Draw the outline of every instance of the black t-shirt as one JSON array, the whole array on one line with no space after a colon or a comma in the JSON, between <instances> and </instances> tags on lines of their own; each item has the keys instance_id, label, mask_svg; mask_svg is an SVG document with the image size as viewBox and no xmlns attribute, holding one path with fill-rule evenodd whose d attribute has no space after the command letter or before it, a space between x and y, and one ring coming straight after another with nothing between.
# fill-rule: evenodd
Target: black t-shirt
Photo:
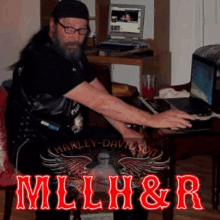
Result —
<instances>
[{"instance_id":1,"label":"black t-shirt","mask_svg":"<svg viewBox=\"0 0 220 220\"><path fill-rule=\"evenodd\" d=\"M48 33L44 30L40 40L43 41L37 52L33 55L29 61L24 67L22 73L20 77L23 87L26 93L31 95L44 94L48 93L49 94L56 98L62 96L78 85L84 81L90 82L95 79L95 73L91 69L89 64L84 54L83 54L78 62L73 63L66 59L62 56L53 48L51 39L49 38Z\"/></svg>"}]
</instances>

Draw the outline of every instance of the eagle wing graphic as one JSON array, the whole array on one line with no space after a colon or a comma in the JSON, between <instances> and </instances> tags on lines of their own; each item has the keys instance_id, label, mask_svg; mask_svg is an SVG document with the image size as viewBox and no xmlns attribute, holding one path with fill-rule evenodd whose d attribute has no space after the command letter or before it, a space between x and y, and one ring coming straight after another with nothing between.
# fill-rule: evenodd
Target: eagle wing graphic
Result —
<instances>
[{"instance_id":1,"label":"eagle wing graphic","mask_svg":"<svg viewBox=\"0 0 220 220\"><path fill-rule=\"evenodd\" d=\"M123 167L122 168L120 172L122 174L132 175L136 177L140 177L144 176L148 174L157 173L162 170L166 169L168 167L170 160L170 159L164 160L166 161L161 161L161 159L163 155L163 151L161 151L161 153L157 156L155 157L149 156L145 158L141 158L125 157L118 160L118 164Z\"/></svg>"},{"instance_id":2,"label":"eagle wing graphic","mask_svg":"<svg viewBox=\"0 0 220 220\"><path fill-rule=\"evenodd\" d=\"M59 156L51 152L50 148L48 151L49 155L52 158L46 158L41 155L42 163L44 166L50 168L50 170L55 174L69 175L69 178L77 180L81 179L81 175L83 174L87 174L88 172L88 170L86 166L92 162L92 159L86 156L76 155L78 156L66 156L62 154L60 155Z\"/></svg>"}]
</instances>

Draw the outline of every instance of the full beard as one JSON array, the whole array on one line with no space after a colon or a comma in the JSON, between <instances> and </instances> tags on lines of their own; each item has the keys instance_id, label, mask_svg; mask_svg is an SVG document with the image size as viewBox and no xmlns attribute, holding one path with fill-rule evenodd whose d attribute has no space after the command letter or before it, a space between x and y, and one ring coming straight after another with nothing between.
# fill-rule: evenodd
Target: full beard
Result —
<instances>
[{"instance_id":1,"label":"full beard","mask_svg":"<svg viewBox=\"0 0 220 220\"><path fill-rule=\"evenodd\" d=\"M73 63L79 60L82 54L82 44L77 42L75 42L61 43L61 40L59 38L57 33L55 33L53 38L53 42L55 50L66 59L72 62ZM72 47L73 45L74 47L74 48Z\"/></svg>"}]
</instances>

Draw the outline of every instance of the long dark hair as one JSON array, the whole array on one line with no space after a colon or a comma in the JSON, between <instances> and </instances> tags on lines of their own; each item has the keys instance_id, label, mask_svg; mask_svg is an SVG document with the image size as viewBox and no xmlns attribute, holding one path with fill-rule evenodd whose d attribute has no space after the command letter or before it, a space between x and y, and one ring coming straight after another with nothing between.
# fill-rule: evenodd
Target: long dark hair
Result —
<instances>
[{"instance_id":1,"label":"long dark hair","mask_svg":"<svg viewBox=\"0 0 220 220\"><path fill-rule=\"evenodd\" d=\"M43 28L35 34L33 36L29 41L27 45L22 49L20 53L19 60L13 64L8 67L7 66L7 70L13 70L21 66L22 66L31 59L32 56L33 58L33 55L38 53L39 47L40 46L41 46L43 42L42 42L44 35L45 37L44 32L48 31L49 27L47 26L46 26Z\"/></svg>"}]
</instances>

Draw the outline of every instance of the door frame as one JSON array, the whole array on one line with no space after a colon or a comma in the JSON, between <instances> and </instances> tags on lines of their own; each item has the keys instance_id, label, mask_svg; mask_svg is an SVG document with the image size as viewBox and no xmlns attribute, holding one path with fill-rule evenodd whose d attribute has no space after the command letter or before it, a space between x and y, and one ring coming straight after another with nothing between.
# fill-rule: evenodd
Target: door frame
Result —
<instances>
[{"instance_id":1,"label":"door frame","mask_svg":"<svg viewBox=\"0 0 220 220\"><path fill-rule=\"evenodd\" d=\"M196 43L195 41L196 47L197 48L204 46L204 27L205 23L204 12L204 0L195 0L195 25L196 23L195 30L195 35Z\"/></svg>"}]
</instances>

